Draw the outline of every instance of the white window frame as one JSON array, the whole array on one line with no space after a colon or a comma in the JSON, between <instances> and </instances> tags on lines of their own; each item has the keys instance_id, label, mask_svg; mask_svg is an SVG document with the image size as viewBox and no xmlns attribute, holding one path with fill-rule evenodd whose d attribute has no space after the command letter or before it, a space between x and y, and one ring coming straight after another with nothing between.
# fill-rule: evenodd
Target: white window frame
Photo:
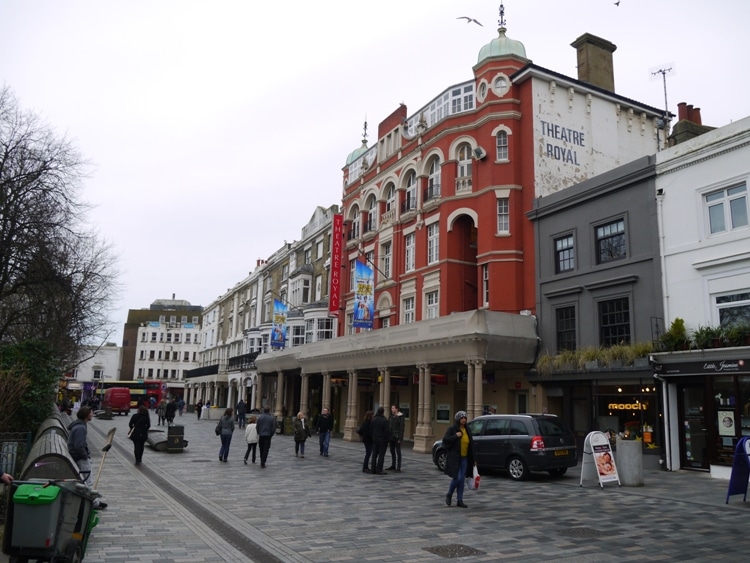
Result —
<instances>
[{"instance_id":1,"label":"white window frame","mask_svg":"<svg viewBox=\"0 0 750 563\"><path fill-rule=\"evenodd\" d=\"M394 184L391 181L386 188L386 212L394 211L396 204L396 189Z\"/></svg>"},{"instance_id":2,"label":"white window frame","mask_svg":"<svg viewBox=\"0 0 750 563\"><path fill-rule=\"evenodd\" d=\"M508 136L507 132L500 130L496 135L496 161L509 161L508 142Z\"/></svg>"},{"instance_id":3,"label":"white window frame","mask_svg":"<svg viewBox=\"0 0 750 563\"><path fill-rule=\"evenodd\" d=\"M402 308L403 324L415 323L415 296L410 296L404 298L402 302Z\"/></svg>"},{"instance_id":4,"label":"white window frame","mask_svg":"<svg viewBox=\"0 0 750 563\"><path fill-rule=\"evenodd\" d=\"M470 178L472 175L472 153L471 146L467 143L462 143L457 150L457 157L458 163L457 178Z\"/></svg>"},{"instance_id":5,"label":"white window frame","mask_svg":"<svg viewBox=\"0 0 750 563\"><path fill-rule=\"evenodd\" d=\"M439 317L439 290L433 290L425 293L425 319L435 319Z\"/></svg>"},{"instance_id":6,"label":"white window frame","mask_svg":"<svg viewBox=\"0 0 750 563\"><path fill-rule=\"evenodd\" d=\"M405 235L405 272L409 272L415 270L415 256L416 250L415 245L416 237L414 233L410 233Z\"/></svg>"},{"instance_id":7,"label":"white window frame","mask_svg":"<svg viewBox=\"0 0 750 563\"><path fill-rule=\"evenodd\" d=\"M381 258L380 256L382 274L386 279L390 279L392 277L391 273L392 261L392 241L388 241L381 244Z\"/></svg>"},{"instance_id":8,"label":"white window frame","mask_svg":"<svg viewBox=\"0 0 750 563\"><path fill-rule=\"evenodd\" d=\"M508 197L499 197L497 200L497 234L506 235L510 233L510 222L509 199Z\"/></svg>"},{"instance_id":9,"label":"white window frame","mask_svg":"<svg viewBox=\"0 0 750 563\"><path fill-rule=\"evenodd\" d=\"M427 264L433 264L439 261L439 222L435 222L427 226L428 247L427 250Z\"/></svg>"},{"instance_id":10,"label":"white window frame","mask_svg":"<svg viewBox=\"0 0 750 563\"><path fill-rule=\"evenodd\" d=\"M748 227L748 220L750 216L748 209L747 184L741 183L729 187L711 191L703 196L703 202L705 213L707 230L710 235L715 235L742 228ZM714 230L712 223L712 211L720 208L721 214L717 218L721 218L723 222L723 228ZM744 219L744 224L742 223L735 225L735 219ZM744 212L744 217L740 216L735 217L735 212Z\"/></svg>"},{"instance_id":11,"label":"white window frame","mask_svg":"<svg viewBox=\"0 0 750 563\"><path fill-rule=\"evenodd\" d=\"M490 300L490 289L489 268L489 264L482 264L482 290L483 306L488 308Z\"/></svg>"},{"instance_id":12,"label":"white window frame","mask_svg":"<svg viewBox=\"0 0 750 563\"><path fill-rule=\"evenodd\" d=\"M408 173L406 180L405 192L404 209L406 212L414 210L417 208L417 179L416 174L413 170Z\"/></svg>"},{"instance_id":13,"label":"white window frame","mask_svg":"<svg viewBox=\"0 0 750 563\"><path fill-rule=\"evenodd\" d=\"M428 178L427 200L440 197L441 193L441 172L440 157L433 157L430 162Z\"/></svg>"}]
</instances>

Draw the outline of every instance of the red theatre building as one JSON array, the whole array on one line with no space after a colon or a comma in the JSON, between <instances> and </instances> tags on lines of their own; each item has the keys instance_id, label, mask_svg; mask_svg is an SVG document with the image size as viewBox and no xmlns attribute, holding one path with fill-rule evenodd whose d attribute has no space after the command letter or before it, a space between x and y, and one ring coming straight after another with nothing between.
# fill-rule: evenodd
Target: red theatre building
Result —
<instances>
[{"instance_id":1,"label":"red theatre building","mask_svg":"<svg viewBox=\"0 0 750 563\"><path fill-rule=\"evenodd\" d=\"M502 25L497 36L481 49L469 80L450 86L412 114L403 104L379 124L377 140L350 153L343 171L343 248L338 338L305 348L298 358L303 374L324 373L324 383L340 388L340 403L331 405L344 421L344 438L351 438L365 409L398 404L406 417L406 433L417 451L429 452L434 438L442 436L458 410L468 410L469 418L487 412L560 412L559 397L543 397L543 389L530 386L525 376L537 353L534 232L526 215L535 200L655 151L664 142L663 111L614 94L613 43L585 33L571 45L577 50L579 76L573 79L531 63L521 42L508 38Z\"/></svg>"}]
</instances>

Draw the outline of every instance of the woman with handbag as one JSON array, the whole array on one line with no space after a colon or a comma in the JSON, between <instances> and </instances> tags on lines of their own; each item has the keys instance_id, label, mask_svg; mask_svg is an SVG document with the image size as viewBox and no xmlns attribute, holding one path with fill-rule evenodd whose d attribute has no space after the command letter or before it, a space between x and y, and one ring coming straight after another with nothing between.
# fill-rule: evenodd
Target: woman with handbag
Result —
<instances>
[{"instance_id":1,"label":"woman with handbag","mask_svg":"<svg viewBox=\"0 0 750 563\"><path fill-rule=\"evenodd\" d=\"M293 422L295 449L295 457L299 457L304 458L305 446L306 439L311 436L309 425L309 423L305 418L301 410Z\"/></svg>"},{"instance_id":2,"label":"woman with handbag","mask_svg":"<svg viewBox=\"0 0 750 563\"><path fill-rule=\"evenodd\" d=\"M442 442L447 450L445 473L452 478L445 499L447 505L451 506L453 492L457 491L457 507L467 508L463 501L463 496L467 471L475 465L473 454L473 440L467 424L467 413L459 410L455 415L455 424L448 428Z\"/></svg>"},{"instance_id":3,"label":"woman with handbag","mask_svg":"<svg viewBox=\"0 0 750 563\"><path fill-rule=\"evenodd\" d=\"M128 435L134 444L135 465L141 465L145 443L148 437L148 433L150 426L150 417L148 407L141 405L136 413L131 418L129 424L130 431Z\"/></svg>"}]
</instances>

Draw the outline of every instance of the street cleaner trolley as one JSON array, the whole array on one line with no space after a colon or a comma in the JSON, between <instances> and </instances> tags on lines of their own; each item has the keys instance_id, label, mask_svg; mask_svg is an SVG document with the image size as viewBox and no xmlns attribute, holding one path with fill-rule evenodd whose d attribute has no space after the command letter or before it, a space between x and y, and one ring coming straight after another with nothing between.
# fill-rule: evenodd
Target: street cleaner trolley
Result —
<instances>
[{"instance_id":1,"label":"street cleaner trolley","mask_svg":"<svg viewBox=\"0 0 750 563\"><path fill-rule=\"evenodd\" d=\"M85 484L75 480L59 480L34 479L25 481L13 481L9 497L3 543L3 552L10 556L10 562L25 562L32 560L51 562L79 562L83 560L90 532L99 523L98 510L93 509L93 502L99 495L87 488Z\"/></svg>"}]
</instances>

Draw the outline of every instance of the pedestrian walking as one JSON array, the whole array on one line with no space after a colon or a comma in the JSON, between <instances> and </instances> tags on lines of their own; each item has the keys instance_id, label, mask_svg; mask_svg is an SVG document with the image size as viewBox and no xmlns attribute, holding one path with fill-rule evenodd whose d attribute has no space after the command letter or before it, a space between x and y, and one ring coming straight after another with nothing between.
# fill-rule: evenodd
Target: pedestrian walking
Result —
<instances>
[{"instance_id":1,"label":"pedestrian walking","mask_svg":"<svg viewBox=\"0 0 750 563\"><path fill-rule=\"evenodd\" d=\"M361 438L365 448L365 455L362 468L363 473L371 473L369 466L369 464L373 446L371 430L371 422L373 415L372 409L365 412L363 421L357 430L358 434Z\"/></svg>"},{"instance_id":2,"label":"pedestrian walking","mask_svg":"<svg viewBox=\"0 0 750 563\"><path fill-rule=\"evenodd\" d=\"M165 414L166 421L168 426L172 426L174 422L175 415L177 411L177 403L175 398L174 398L166 405Z\"/></svg>"},{"instance_id":3,"label":"pedestrian walking","mask_svg":"<svg viewBox=\"0 0 750 563\"><path fill-rule=\"evenodd\" d=\"M244 463L247 464L248 458L252 452L252 463L255 464L256 460L256 451L259 438L257 430L256 417L252 415L248 418L248 423L245 430L245 437L247 444L247 449L244 458Z\"/></svg>"},{"instance_id":4,"label":"pedestrian walking","mask_svg":"<svg viewBox=\"0 0 750 563\"><path fill-rule=\"evenodd\" d=\"M197 415L197 419L200 420L202 411L203 404L200 400L196 403L195 407Z\"/></svg>"},{"instance_id":5,"label":"pedestrian walking","mask_svg":"<svg viewBox=\"0 0 750 563\"><path fill-rule=\"evenodd\" d=\"M236 406L236 410L238 425L240 429L246 426L246 414L247 410L246 408L246 404L244 400L240 400Z\"/></svg>"},{"instance_id":6,"label":"pedestrian walking","mask_svg":"<svg viewBox=\"0 0 750 563\"><path fill-rule=\"evenodd\" d=\"M226 463L234 430L233 409L227 408L224 413L224 414L217 424L217 428L220 432L221 446L219 453L219 461Z\"/></svg>"},{"instance_id":7,"label":"pedestrian walking","mask_svg":"<svg viewBox=\"0 0 750 563\"><path fill-rule=\"evenodd\" d=\"M463 496L467 471L469 467L473 468L475 464L473 453L473 439L467 425L467 413L459 410L455 415L455 424L448 428L442 441L447 451L445 467L445 473L452 478L445 499L447 505L451 506L453 492L457 492L457 507L468 508L463 502Z\"/></svg>"},{"instance_id":8,"label":"pedestrian walking","mask_svg":"<svg viewBox=\"0 0 750 563\"><path fill-rule=\"evenodd\" d=\"M129 438L134 442L134 449L135 465L141 465L145 444L148 438L148 433L150 426L150 414L148 409L145 405L141 405L136 413L131 418L129 422L129 429L130 427Z\"/></svg>"},{"instance_id":9,"label":"pedestrian walking","mask_svg":"<svg viewBox=\"0 0 750 563\"><path fill-rule=\"evenodd\" d=\"M384 416L384 407L379 407L375 415L372 419L370 424L372 440L372 462L371 473L381 475L386 474L383 470L384 460L390 437L388 421Z\"/></svg>"},{"instance_id":10,"label":"pedestrian walking","mask_svg":"<svg viewBox=\"0 0 750 563\"><path fill-rule=\"evenodd\" d=\"M316 426L316 432L319 438L320 455L328 458L331 433L333 428L333 418L330 414L328 408L323 408L321 415L318 418Z\"/></svg>"},{"instance_id":11,"label":"pedestrian walking","mask_svg":"<svg viewBox=\"0 0 750 563\"><path fill-rule=\"evenodd\" d=\"M184 398L180 397L177 403L178 409L178 415L182 417L183 413L185 407L185 403Z\"/></svg>"},{"instance_id":12,"label":"pedestrian walking","mask_svg":"<svg viewBox=\"0 0 750 563\"><path fill-rule=\"evenodd\" d=\"M389 444L392 462L388 470L395 470L395 472L400 472L402 459L401 444L403 440L404 432L404 419L397 404L391 407L391 414L389 418L390 442Z\"/></svg>"},{"instance_id":13,"label":"pedestrian walking","mask_svg":"<svg viewBox=\"0 0 750 563\"><path fill-rule=\"evenodd\" d=\"M93 417L93 410L87 406L83 406L76 412L76 420L71 423L68 427L69 432L68 439L68 449L71 456L78 466L81 479L89 489L93 489L93 480L90 453L87 443L87 423L91 421ZM93 503L94 508L106 508L107 504L97 497Z\"/></svg>"},{"instance_id":14,"label":"pedestrian walking","mask_svg":"<svg viewBox=\"0 0 750 563\"><path fill-rule=\"evenodd\" d=\"M300 410L293 423L295 448L295 457L299 457L304 458L305 446L305 442L311 435L309 424Z\"/></svg>"},{"instance_id":15,"label":"pedestrian walking","mask_svg":"<svg viewBox=\"0 0 750 563\"><path fill-rule=\"evenodd\" d=\"M156 409L158 420L157 425L166 424L166 409L167 403L165 399L162 399L159 403Z\"/></svg>"},{"instance_id":16,"label":"pedestrian walking","mask_svg":"<svg viewBox=\"0 0 750 563\"><path fill-rule=\"evenodd\" d=\"M259 440L260 457L261 467L265 469L272 438L275 432L276 424L275 418L270 413L270 408L266 406L263 408L263 412L258 418L256 423Z\"/></svg>"}]
</instances>

